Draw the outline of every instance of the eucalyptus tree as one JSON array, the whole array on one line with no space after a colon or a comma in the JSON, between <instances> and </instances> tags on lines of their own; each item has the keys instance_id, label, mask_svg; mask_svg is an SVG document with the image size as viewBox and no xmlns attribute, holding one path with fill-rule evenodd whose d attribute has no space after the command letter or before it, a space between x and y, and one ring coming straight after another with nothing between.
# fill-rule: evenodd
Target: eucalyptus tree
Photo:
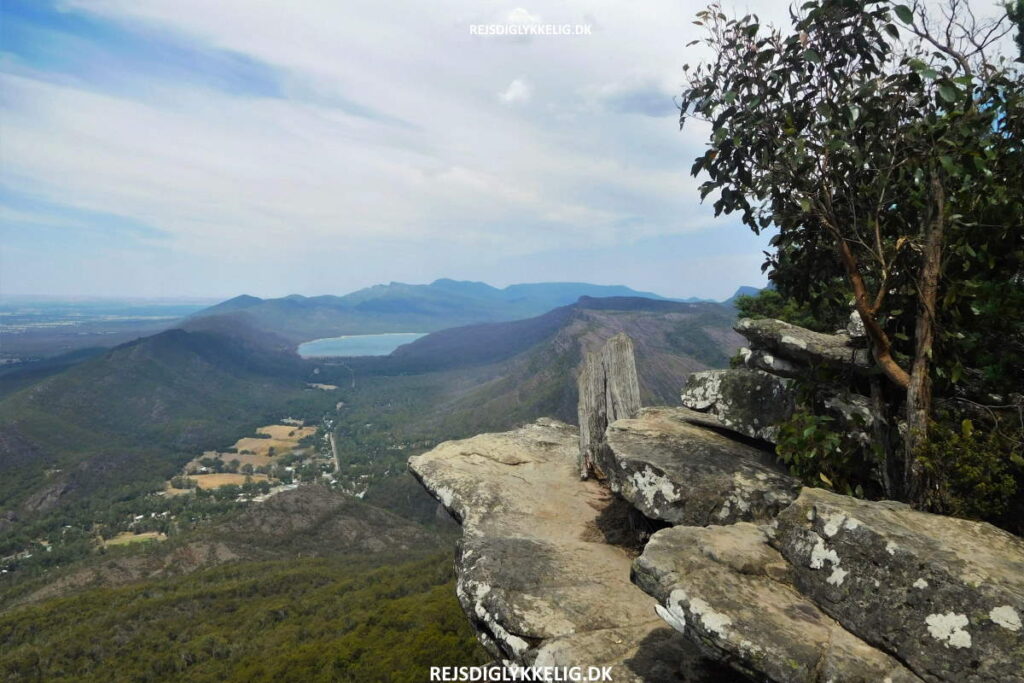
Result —
<instances>
[{"instance_id":1,"label":"eucalyptus tree","mask_svg":"<svg viewBox=\"0 0 1024 683\"><path fill-rule=\"evenodd\" d=\"M1002 371L1020 372L996 359L982 360L994 334L1020 340L1024 303L1024 190L1024 155L1021 150L1024 97L1019 63L998 54L997 46L1014 25L1005 15L989 21L977 19L963 0L950 0L940 9L875 0L812 0L791 11L792 31L763 26L755 15L729 19L717 4L698 14L712 57L691 70L682 96L680 126L695 118L711 123L707 150L693 163L692 174L705 176L700 195L713 199L716 214L737 212L756 233L773 225L775 253L769 257L770 278L786 293L806 300L851 298L864 323L875 362L905 420L900 493L910 500L921 496L921 472L914 455L930 431L936 383L953 396L974 381L978 390L998 385Z\"/></svg>"}]
</instances>

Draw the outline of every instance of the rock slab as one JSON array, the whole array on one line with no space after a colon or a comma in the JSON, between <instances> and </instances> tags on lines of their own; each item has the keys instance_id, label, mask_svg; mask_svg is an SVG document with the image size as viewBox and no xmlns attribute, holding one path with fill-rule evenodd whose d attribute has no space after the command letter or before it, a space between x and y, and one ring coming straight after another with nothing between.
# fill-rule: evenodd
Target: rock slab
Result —
<instances>
[{"instance_id":1,"label":"rock slab","mask_svg":"<svg viewBox=\"0 0 1024 683\"><path fill-rule=\"evenodd\" d=\"M760 370L744 369L700 371L691 375L681 394L683 406L698 411L711 413L727 428L749 437L774 442L778 435L778 425L791 417L794 409L794 396L789 381Z\"/></svg>"},{"instance_id":2,"label":"rock slab","mask_svg":"<svg viewBox=\"0 0 1024 683\"><path fill-rule=\"evenodd\" d=\"M1024 541L988 524L918 512L901 503L864 501L818 489L805 489L793 505L779 515L772 543L793 567L793 584L851 632L898 657L924 679L931 681L1024 681Z\"/></svg>"},{"instance_id":3,"label":"rock slab","mask_svg":"<svg viewBox=\"0 0 1024 683\"><path fill-rule=\"evenodd\" d=\"M778 320L745 318L737 321L734 329L749 340L753 349L776 355L787 361L801 365L828 365L853 368L862 371L869 371L874 366L870 354L863 346L863 340L844 333L832 335L816 332ZM761 362L774 363L774 359L765 360L762 353Z\"/></svg>"},{"instance_id":4,"label":"rock slab","mask_svg":"<svg viewBox=\"0 0 1024 683\"><path fill-rule=\"evenodd\" d=\"M800 487L798 481L777 470L772 453L733 439L711 428L698 425L704 415L684 408L645 408L636 419L620 420L610 425L606 434L609 447L605 460L599 463L610 487L648 517L674 524L694 525L727 524L739 521L767 521L795 499Z\"/></svg>"},{"instance_id":5,"label":"rock slab","mask_svg":"<svg viewBox=\"0 0 1024 683\"><path fill-rule=\"evenodd\" d=\"M790 567L780 553L769 546L766 534L754 524L742 522L730 526L676 527L656 532L634 565L633 581L659 600L659 612L666 621L716 657L756 679L793 683L809 683L821 681L908 683L921 680L893 658L855 637L789 584Z\"/></svg>"},{"instance_id":6,"label":"rock slab","mask_svg":"<svg viewBox=\"0 0 1024 683\"><path fill-rule=\"evenodd\" d=\"M611 501L610 493L596 481L580 481L577 468L578 430L553 420L541 420L517 430L445 443L408 461L413 474L463 525L463 536L457 559L457 596L486 647L500 659L523 666L613 666L614 681L728 681L728 672L703 658L691 643L668 627L655 612L655 601L629 582L631 555L626 549L607 543L601 529Z\"/></svg>"}]
</instances>

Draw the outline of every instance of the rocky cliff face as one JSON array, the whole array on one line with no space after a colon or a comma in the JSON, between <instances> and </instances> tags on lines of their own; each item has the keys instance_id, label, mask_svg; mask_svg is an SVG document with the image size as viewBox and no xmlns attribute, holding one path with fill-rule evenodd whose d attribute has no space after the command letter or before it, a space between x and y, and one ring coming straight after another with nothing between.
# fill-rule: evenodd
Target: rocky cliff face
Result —
<instances>
[{"instance_id":1,"label":"rocky cliff face","mask_svg":"<svg viewBox=\"0 0 1024 683\"><path fill-rule=\"evenodd\" d=\"M859 367L861 350L853 334L819 335L772 320L736 328L755 342L751 369L698 373L683 392L684 407L644 409L585 438L600 480L580 480L577 459L581 452L575 429L545 420L513 432L448 443L409 461L414 474L463 523L464 538L459 559L459 598L486 645L502 660L523 664L572 665L613 664L617 681L709 680L838 681L1024 681L1024 542L990 525L920 513L898 503L866 501L802 486L776 466L770 444L773 424L787 415L787 382L778 375L796 376L809 361ZM781 364L785 372L765 373Z\"/></svg>"}]
</instances>

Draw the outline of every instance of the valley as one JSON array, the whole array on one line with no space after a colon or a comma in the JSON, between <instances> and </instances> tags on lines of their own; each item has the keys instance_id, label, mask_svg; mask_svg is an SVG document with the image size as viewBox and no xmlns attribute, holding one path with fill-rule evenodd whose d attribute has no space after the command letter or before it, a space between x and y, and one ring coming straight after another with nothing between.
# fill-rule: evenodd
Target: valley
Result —
<instances>
[{"instance_id":1,"label":"valley","mask_svg":"<svg viewBox=\"0 0 1024 683\"><path fill-rule=\"evenodd\" d=\"M690 371L726 365L739 343L730 327L735 314L730 306L629 297L583 298L530 318L466 325L419 336L384 355L301 357L288 337L233 316L200 315L174 328L86 358L33 381L0 377L14 385L0 402L0 470L7 475L0 491L4 512L0 522L0 639L19 654L43 645L63 652L55 640L33 640L17 624L60 617L56 599L103 622L105 600L140 610L135 638L166 627L145 596L155 589L188 601L184 574L207 583L217 606L229 606L228 587L255 575L301 577L305 566L343 583L383 580L379 567L402 577L402 591L422 591L462 661L480 661L481 653L455 604L447 568L434 583L411 582L403 572L426 566L450 568L451 524L406 470L406 460L452 438L506 429L547 414L575 421L575 374L584 355L623 330L637 339L638 364L645 401L672 400ZM203 611L206 628L234 629ZM383 614L400 606L373 598ZM294 600L321 600L308 590ZM129 655L110 645L123 665ZM396 532L403 540L396 545L384 539ZM365 524L384 525L364 535Z\"/></svg>"}]
</instances>

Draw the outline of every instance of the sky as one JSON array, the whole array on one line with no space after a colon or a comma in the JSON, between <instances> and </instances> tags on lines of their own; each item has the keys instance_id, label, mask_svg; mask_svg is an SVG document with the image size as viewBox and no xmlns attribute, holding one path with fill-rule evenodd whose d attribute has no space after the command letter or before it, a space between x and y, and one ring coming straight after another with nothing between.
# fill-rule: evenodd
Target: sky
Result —
<instances>
[{"instance_id":1,"label":"sky","mask_svg":"<svg viewBox=\"0 0 1024 683\"><path fill-rule=\"evenodd\" d=\"M706 2L687 0L550 0L532 5L492 0L381 1L371 0L2 0L0 38L0 295L208 297L340 294L384 281L428 282L440 277L483 281L499 286L520 282L573 281L628 285L668 296L726 298L740 285L764 285L760 267L769 236L755 236L734 217L714 218L688 171L708 134L699 124L680 132L674 98L683 88L682 64L701 58L687 43L700 35L691 20ZM480 24L589 26L589 35L475 36ZM761 19L784 22L786 3L768 2Z\"/></svg>"}]
</instances>

